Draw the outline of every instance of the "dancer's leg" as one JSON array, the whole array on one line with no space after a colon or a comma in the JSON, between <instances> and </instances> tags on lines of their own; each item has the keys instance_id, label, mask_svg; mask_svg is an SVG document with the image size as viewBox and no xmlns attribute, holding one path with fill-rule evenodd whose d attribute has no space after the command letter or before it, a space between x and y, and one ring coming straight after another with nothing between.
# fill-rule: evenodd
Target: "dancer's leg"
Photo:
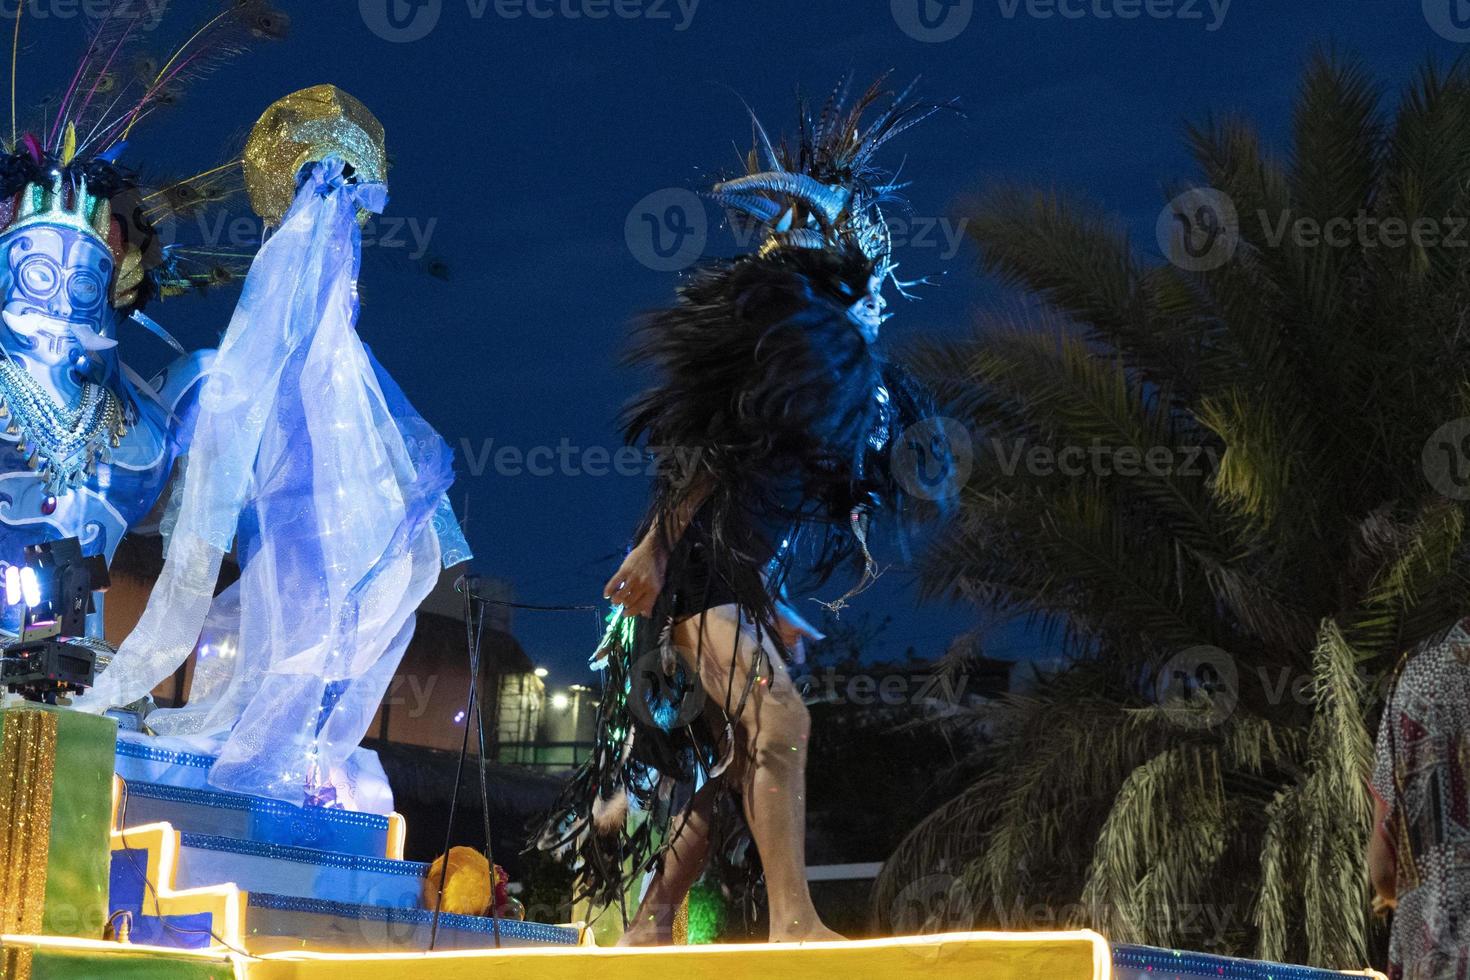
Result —
<instances>
[{"instance_id":1,"label":"dancer's leg","mask_svg":"<svg viewBox=\"0 0 1470 980\"><path fill-rule=\"evenodd\" d=\"M842 939L822 923L814 907L805 874L806 795L805 774L810 726L809 713L773 643L767 638L758 678L736 722L736 751L744 756L743 797L746 818L764 867L769 902L771 942ZM675 641L687 651L701 650L699 673L702 686L710 698L733 714L756 666L759 647L751 632L743 628L737 606L725 606L679 624Z\"/></svg>"},{"instance_id":2,"label":"dancer's leg","mask_svg":"<svg viewBox=\"0 0 1470 980\"><path fill-rule=\"evenodd\" d=\"M618 944L628 946L666 945L672 942L674 921L678 910L702 872L708 859L711 829L718 786L708 782L692 796L687 812L687 820L681 815L672 820L674 836L661 867L655 874L635 915Z\"/></svg>"}]
</instances>

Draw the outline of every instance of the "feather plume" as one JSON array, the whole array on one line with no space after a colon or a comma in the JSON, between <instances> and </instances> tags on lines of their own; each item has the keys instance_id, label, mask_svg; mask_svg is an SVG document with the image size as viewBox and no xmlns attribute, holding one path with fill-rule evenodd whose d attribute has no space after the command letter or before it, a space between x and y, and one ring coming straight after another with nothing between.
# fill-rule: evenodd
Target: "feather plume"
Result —
<instances>
[{"instance_id":1,"label":"feather plume","mask_svg":"<svg viewBox=\"0 0 1470 980\"><path fill-rule=\"evenodd\" d=\"M112 0L100 15L91 18L92 27L90 40L67 88L61 98L56 115L47 133L47 146L56 146L69 122L84 134L95 121L96 112L89 114L99 95L111 91L116 81L114 70L130 47L135 44L143 32L140 28L147 18L146 9L131 0Z\"/></svg>"},{"instance_id":2,"label":"feather plume","mask_svg":"<svg viewBox=\"0 0 1470 980\"><path fill-rule=\"evenodd\" d=\"M151 223L170 219L193 218L204 210L220 206L245 191L240 159L236 159L194 175L155 182L157 189L142 196L143 217Z\"/></svg>"},{"instance_id":3,"label":"feather plume","mask_svg":"<svg viewBox=\"0 0 1470 980\"><path fill-rule=\"evenodd\" d=\"M599 834L606 835L614 834L623 829L627 822L629 811L629 799L625 789L619 786L610 798L605 798L599 795L595 800L592 809L593 823Z\"/></svg>"},{"instance_id":4,"label":"feather plume","mask_svg":"<svg viewBox=\"0 0 1470 980\"><path fill-rule=\"evenodd\" d=\"M229 0L222 9L195 31L154 69L154 61L148 58L136 59L134 77L142 93L114 118L106 120L97 128L96 145L99 150L126 139L133 128L156 108L176 104L188 84L208 75L247 50L257 41L281 39L289 29L289 18L272 7L267 0Z\"/></svg>"},{"instance_id":5,"label":"feather plume","mask_svg":"<svg viewBox=\"0 0 1470 980\"><path fill-rule=\"evenodd\" d=\"M11 77L11 116L12 120L10 148L13 153L18 141L18 124L16 98L17 84L18 58L22 23L24 19L25 6L19 6L16 10L12 44Z\"/></svg>"}]
</instances>

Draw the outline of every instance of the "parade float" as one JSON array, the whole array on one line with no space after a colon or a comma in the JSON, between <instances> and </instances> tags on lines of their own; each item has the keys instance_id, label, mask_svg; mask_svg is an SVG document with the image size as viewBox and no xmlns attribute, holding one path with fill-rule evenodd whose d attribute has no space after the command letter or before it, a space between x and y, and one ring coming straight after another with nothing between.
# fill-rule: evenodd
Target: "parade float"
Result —
<instances>
[{"instance_id":1,"label":"parade float","mask_svg":"<svg viewBox=\"0 0 1470 980\"><path fill-rule=\"evenodd\" d=\"M234 1L141 78L119 79L116 69L137 28L110 4L65 94L34 130L16 127L0 163L0 267L7 269L0 369L0 519L6 700L0 720L0 978L473 978L500 970L528 980L665 971L693 978L978 976L989 980L1214 977L1319 980L1344 974L1113 945L1096 932L964 933L837 942L714 946L598 947L587 923L541 923L444 909L445 877L431 865L404 860L405 827L379 769L357 748L413 629L413 612L444 571L469 557L445 495L452 477L448 451L355 337L362 217L386 206L387 157L382 128L363 105L330 85L297 92L271 105L238 161L149 191L121 163L134 127L189 79L275 29L267 7ZM100 595L118 540L166 497L167 561L141 621L117 651L100 638ZM160 233L166 217L217 204L223 175L238 171L269 234L239 268ZM187 354L144 309L155 301L244 277L243 296L217 352ZM119 333L131 322L175 346L180 358L157 379L145 382L118 357ZM197 661L187 705L153 710L148 693L192 656ZM215 594L222 562L234 552L241 579Z\"/></svg>"},{"instance_id":2,"label":"parade float","mask_svg":"<svg viewBox=\"0 0 1470 980\"><path fill-rule=\"evenodd\" d=\"M1348 974L1111 944L1092 932L967 933L796 945L677 946L640 949L595 946L583 923L546 924L443 913L435 932L430 865L401 860L405 827L400 817L309 805L304 807L216 790L207 780L214 759L163 747L155 737L117 731L116 721L43 706L26 706L5 711L0 740L0 824L6 858L0 896L4 917L0 969L7 980L107 977L171 978L471 978L506 971L517 977L552 980L578 976L633 977L653 969L693 978L984 977L990 980L1267 980L1328 980Z\"/></svg>"}]
</instances>

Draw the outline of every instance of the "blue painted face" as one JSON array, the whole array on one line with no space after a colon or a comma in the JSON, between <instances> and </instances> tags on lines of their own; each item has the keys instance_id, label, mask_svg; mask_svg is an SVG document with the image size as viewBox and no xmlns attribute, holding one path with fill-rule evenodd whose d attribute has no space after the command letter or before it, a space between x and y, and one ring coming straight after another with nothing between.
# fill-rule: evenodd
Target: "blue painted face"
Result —
<instances>
[{"instance_id":1,"label":"blue painted face","mask_svg":"<svg viewBox=\"0 0 1470 980\"><path fill-rule=\"evenodd\" d=\"M74 364L90 349L98 349L98 339L115 337L116 314L109 301L114 261L110 250L96 238L72 228L36 224L0 238L0 249L7 270L0 337L6 350L47 365Z\"/></svg>"},{"instance_id":2,"label":"blue painted face","mask_svg":"<svg viewBox=\"0 0 1470 980\"><path fill-rule=\"evenodd\" d=\"M882 325L890 315L886 313L887 301L883 296L884 276L876 275L870 278L867 294L850 308L849 316L857 326L860 333L869 344L877 343Z\"/></svg>"}]
</instances>

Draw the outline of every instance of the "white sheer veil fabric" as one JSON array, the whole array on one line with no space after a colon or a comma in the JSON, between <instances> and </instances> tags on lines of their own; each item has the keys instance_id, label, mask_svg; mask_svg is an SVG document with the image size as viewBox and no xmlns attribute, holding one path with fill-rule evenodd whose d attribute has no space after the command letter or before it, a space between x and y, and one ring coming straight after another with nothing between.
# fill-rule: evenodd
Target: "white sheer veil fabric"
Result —
<instances>
[{"instance_id":1,"label":"white sheer veil fabric","mask_svg":"<svg viewBox=\"0 0 1470 980\"><path fill-rule=\"evenodd\" d=\"M79 707L96 713L140 699L200 650L187 706L150 713L146 724L161 736L213 736L224 741L209 780L219 788L297 803L330 795L330 776L360 744L413 633L415 610L435 585L445 560L466 557L443 496L452 480L452 456L441 438L417 416L356 336L361 238L358 208L380 213L387 198L383 184L351 184L339 159L332 157L305 172L293 208L261 249L245 283L242 297L204 382L178 510L164 568L141 620ZM237 536L242 578L216 599L214 585Z\"/></svg>"}]
</instances>

